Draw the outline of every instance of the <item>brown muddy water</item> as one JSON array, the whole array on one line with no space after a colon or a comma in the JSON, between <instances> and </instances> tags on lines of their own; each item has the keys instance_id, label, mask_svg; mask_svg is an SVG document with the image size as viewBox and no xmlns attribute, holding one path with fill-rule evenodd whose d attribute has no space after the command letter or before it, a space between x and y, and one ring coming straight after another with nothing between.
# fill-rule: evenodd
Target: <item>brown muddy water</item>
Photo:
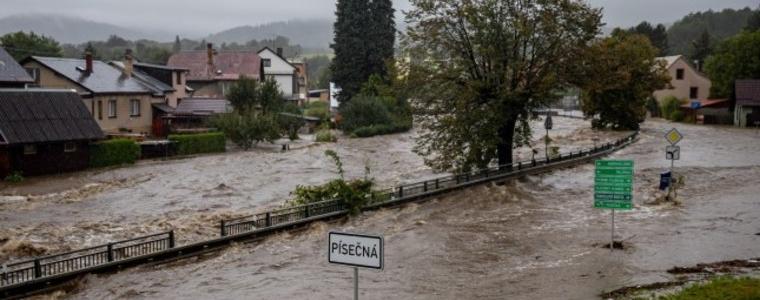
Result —
<instances>
[{"instance_id":1,"label":"brown muddy water","mask_svg":"<svg viewBox=\"0 0 760 300\"><path fill-rule=\"evenodd\" d=\"M640 141L616 154L612 158L632 159L636 162L635 210L616 214L617 240L625 240L626 249L613 252L594 246L609 241L610 212L592 209L593 166L589 164L508 182L502 185L490 184L456 192L424 202L371 212L335 223L316 223L304 231L276 235L258 243L237 245L200 261L188 260L167 265L138 267L115 275L89 276L81 281L76 289L48 296L54 298L81 299L129 298L144 299L351 299L352 269L326 262L326 239L328 230L381 234L385 239L385 269L381 271L360 270L361 299L595 299L603 292L623 287L673 279L664 271L674 266L690 266L698 263L757 257L760 251L760 170L760 135L756 131L717 127L705 127L650 121L645 124ZM656 191L659 173L669 166L664 156L664 133L673 126L678 127L686 136L682 144L682 160L676 164L676 171L686 177L686 185L680 194L681 205L651 204L660 194Z\"/></svg>"},{"instance_id":2,"label":"brown muddy water","mask_svg":"<svg viewBox=\"0 0 760 300\"><path fill-rule=\"evenodd\" d=\"M281 205L297 185L321 184L336 177L334 164L323 154L326 149L335 149L342 158L347 178L364 177L364 168L367 163L380 186L391 186L438 176L425 166L422 159L412 152L415 132L401 134L363 139L342 138L337 144L315 144L309 135L294 145L294 150L282 154L278 146L264 145L253 151L232 151L228 153L177 160L140 162L135 166L29 179L21 185L11 185L0 189L0 238L0 262L11 261L38 255L82 248L172 229L176 231L179 244L205 239L218 235L219 220L253 213ZM594 137L600 139L600 143L620 137L622 133L591 131L586 121L556 117L555 129L550 133L563 152L592 146ZM537 147L543 154L542 131L542 121L538 120L532 124L536 132ZM525 157L529 157L530 149L519 150Z\"/></svg>"}]
</instances>

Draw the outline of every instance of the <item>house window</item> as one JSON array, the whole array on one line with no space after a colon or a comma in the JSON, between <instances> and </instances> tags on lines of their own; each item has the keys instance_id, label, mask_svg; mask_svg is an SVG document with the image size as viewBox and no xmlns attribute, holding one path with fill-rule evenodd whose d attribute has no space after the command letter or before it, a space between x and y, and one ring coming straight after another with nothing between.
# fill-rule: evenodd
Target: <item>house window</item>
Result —
<instances>
[{"instance_id":1,"label":"house window","mask_svg":"<svg viewBox=\"0 0 760 300\"><path fill-rule=\"evenodd\" d=\"M131 100L130 101L130 116L135 117L139 117L141 113L140 106L140 100L138 99L133 99Z\"/></svg>"},{"instance_id":2,"label":"house window","mask_svg":"<svg viewBox=\"0 0 760 300\"><path fill-rule=\"evenodd\" d=\"M29 75L33 78L35 83L39 84L40 82L40 69L38 68L25 68Z\"/></svg>"},{"instance_id":3,"label":"house window","mask_svg":"<svg viewBox=\"0 0 760 300\"><path fill-rule=\"evenodd\" d=\"M98 119L101 120L103 119L103 112L102 101L100 100L97 101L98 111Z\"/></svg>"},{"instance_id":4,"label":"house window","mask_svg":"<svg viewBox=\"0 0 760 300\"><path fill-rule=\"evenodd\" d=\"M263 59L263 63L264 67L271 67L271 59Z\"/></svg>"},{"instance_id":5,"label":"house window","mask_svg":"<svg viewBox=\"0 0 760 300\"><path fill-rule=\"evenodd\" d=\"M684 69L677 69L676 72L676 79L679 80L683 80L684 78Z\"/></svg>"},{"instance_id":6,"label":"house window","mask_svg":"<svg viewBox=\"0 0 760 300\"><path fill-rule=\"evenodd\" d=\"M64 152L68 153L75 152L76 152L77 148L76 143L72 142L67 142L65 143L64 144Z\"/></svg>"},{"instance_id":7,"label":"house window","mask_svg":"<svg viewBox=\"0 0 760 300\"><path fill-rule=\"evenodd\" d=\"M699 91L698 87L691 87L690 90L690 99L698 99L698 91Z\"/></svg>"},{"instance_id":8,"label":"house window","mask_svg":"<svg viewBox=\"0 0 760 300\"><path fill-rule=\"evenodd\" d=\"M115 99L111 99L108 103L108 117L111 118L117 118L117 102Z\"/></svg>"},{"instance_id":9,"label":"house window","mask_svg":"<svg viewBox=\"0 0 760 300\"><path fill-rule=\"evenodd\" d=\"M37 154L37 149L36 145L24 145L24 147L23 151L24 155L33 155Z\"/></svg>"}]
</instances>

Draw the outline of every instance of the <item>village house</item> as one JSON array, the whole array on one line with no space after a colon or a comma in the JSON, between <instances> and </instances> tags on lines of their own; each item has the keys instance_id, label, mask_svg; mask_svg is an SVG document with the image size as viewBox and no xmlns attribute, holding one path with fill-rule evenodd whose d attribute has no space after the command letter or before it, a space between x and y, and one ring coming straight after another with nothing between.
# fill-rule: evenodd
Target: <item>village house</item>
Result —
<instances>
[{"instance_id":1,"label":"village house","mask_svg":"<svg viewBox=\"0 0 760 300\"><path fill-rule=\"evenodd\" d=\"M24 89L0 89L0 178L17 173L24 176L58 173L86 169L89 164L89 142L105 138L102 132L77 92L70 90Z\"/></svg>"},{"instance_id":2,"label":"village house","mask_svg":"<svg viewBox=\"0 0 760 300\"><path fill-rule=\"evenodd\" d=\"M149 135L152 130L153 115L152 104L166 104L176 90L167 84L135 71L134 62L130 51L126 51L124 63L110 63L94 60L91 54L85 53L85 59L76 59L32 56L22 61L23 65L41 87L50 88L75 90L83 99L86 106L102 130L107 134L113 136L127 136L140 138Z\"/></svg>"},{"instance_id":3,"label":"village house","mask_svg":"<svg viewBox=\"0 0 760 300\"><path fill-rule=\"evenodd\" d=\"M687 58L679 54L675 56L661 57L657 59L665 62L667 70L671 77L671 81L665 89L659 90L654 92L655 99L661 104L666 97L673 96L680 100L704 99L708 98L711 86L711 82L705 75L698 71L688 63Z\"/></svg>"},{"instance_id":4,"label":"village house","mask_svg":"<svg viewBox=\"0 0 760 300\"><path fill-rule=\"evenodd\" d=\"M735 83L735 97L736 99L734 115L734 122L736 126L745 127L760 127L760 80L755 79L753 80L737 80Z\"/></svg>"},{"instance_id":5,"label":"village house","mask_svg":"<svg viewBox=\"0 0 760 300\"><path fill-rule=\"evenodd\" d=\"M18 64L9 53L6 52L4 48L0 47L0 88L23 88L30 84L34 84L34 80L25 69Z\"/></svg>"},{"instance_id":6,"label":"village house","mask_svg":"<svg viewBox=\"0 0 760 300\"><path fill-rule=\"evenodd\" d=\"M276 81L285 99L293 101L299 101L299 88L297 72L298 72L297 67L292 64L286 59L283 56L283 48L277 48L276 52L267 47L265 47L258 52L258 55L262 58L263 71L266 79Z\"/></svg>"},{"instance_id":7,"label":"village house","mask_svg":"<svg viewBox=\"0 0 760 300\"><path fill-rule=\"evenodd\" d=\"M179 68L188 70L186 83L193 91L193 96L223 99L229 88L243 76L256 80L261 80L264 76L261 66L262 62L258 54L252 51L216 51L211 43L208 43L206 51L186 51L174 54L169 59L167 65L172 68Z\"/></svg>"}]
</instances>

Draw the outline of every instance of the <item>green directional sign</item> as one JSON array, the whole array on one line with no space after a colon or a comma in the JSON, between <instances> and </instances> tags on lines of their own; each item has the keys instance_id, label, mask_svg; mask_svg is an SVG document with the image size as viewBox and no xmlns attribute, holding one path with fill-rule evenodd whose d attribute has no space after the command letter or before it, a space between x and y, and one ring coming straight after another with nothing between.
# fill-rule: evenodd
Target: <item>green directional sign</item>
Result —
<instances>
[{"instance_id":1,"label":"green directional sign","mask_svg":"<svg viewBox=\"0 0 760 300\"><path fill-rule=\"evenodd\" d=\"M632 160L600 160L596 162L595 178L594 199L595 208L628 210L632 209L633 176L634 174L633 168L634 164Z\"/></svg>"}]
</instances>

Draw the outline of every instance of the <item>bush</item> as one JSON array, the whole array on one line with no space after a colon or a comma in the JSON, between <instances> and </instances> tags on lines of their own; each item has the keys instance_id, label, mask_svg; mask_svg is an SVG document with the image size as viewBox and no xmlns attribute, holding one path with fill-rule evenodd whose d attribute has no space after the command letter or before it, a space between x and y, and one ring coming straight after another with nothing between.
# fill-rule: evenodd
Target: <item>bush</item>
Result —
<instances>
[{"instance_id":1,"label":"bush","mask_svg":"<svg viewBox=\"0 0 760 300\"><path fill-rule=\"evenodd\" d=\"M175 143L176 151L177 155L187 155L204 153L225 152L226 150L225 144L226 142L224 134L220 132L212 132L208 133L174 135L169 135L168 139Z\"/></svg>"},{"instance_id":2,"label":"bush","mask_svg":"<svg viewBox=\"0 0 760 300\"><path fill-rule=\"evenodd\" d=\"M140 157L141 153L140 146L135 141L127 139L113 139L92 144L90 152L90 167L102 167L126 164L133 164Z\"/></svg>"},{"instance_id":3,"label":"bush","mask_svg":"<svg viewBox=\"0 0 760 300\"><path fill-rule=\"evenodd\" d=\"M396 133L405 132L411 129L411 124L393 124L391 125L373 125L359 128L353 131L353 134L357 137L369 137L379 135L391 134Z\"/></svg>"},{"instance_id":4,"label":"bush","mask_svg":"<svg viewBox=\"0 0 760 300\"><path fill-rule=\"evenodd\" d=\"M673 96L669 96L663 99L661 109L661 116L666 119L673 120L674 113L681 110L680 108L682 101Z\"/></svg>"},{"instance_id":5,"label":"bush","mask_svg":"<svg viewBox=\"0 0 760 300\"><path fill-rule=\"evenodd\" d=\"M11 175L6 176L4 180L7 182L14 183L19 183L23 181L24 179L23 175L22 177L22 172L18 171L15 171L10 174Z\"/></svg>"},{"instance_id":6,"label":"bush","mask_svg":"<svg viewBox=\"0 0 760 300\"><path fill-rule=\"evenodd\" d=\"M254 145L262 141L266 141L273 142L280 138L280 129L277 115L269 114L262 114L255 112L248 112L244 113L236 112L216 116L210 123L215 127L220 129L230 140L245 150L251 149Z\"/></svg>"},{"instance_id":7,"label":"bush","mask_svg":"<svg viewBox=\"0 0 760 300\"><path fill-rule=\"evenodd\" d=\"M328 129L320 129L316 134L316 142L337 142L337 137Z\"/></svg>"},{"instance_id":8,"label":"bush","mask_svg":"<svg viewBox=\"0 0 760 300\"><path fill-rule=\"evenodd\" d=\"M313 102L306 104L303 114L307 116L320 118L321 122L330 121L329 103L325 102L317 101L319 102Z\"/></svg>"},{"instance_id":9,"label":"bush","mask_svg":"<svg viewBox=\"0 0 760 300\"><path fill-rule=\"evenodd\" d=\"M681 122L685 120L685 115L682 111L678 110L673 112L670 114L669 120L676 122Z\"/></svg>"},{"instance_id":10,"label":"bush","mask_svg":"<svg viewBox=\"0 0 760 300\"><path fill-rule=\"evenodd\" d=\"M646 106L647 110L650 112L652 117L656 117L660 116L661 110L661 109L658 102L657 101L654 97L650 97L647 99Z\"/></svg>"},{"instance_id":11,"label":"bush","mask_svg":"<svg viewBox=\"0 0 760 300\"><path fill-rule=\"evenodd\" d=\"M278 117L278 125L288 137L291 141L299 139L298 132L305 124L305 121L301 118L296 116L303 116L303 111L296 105L292 103L287 103L283 108L283 112L288 114L280 114Z\"/></svg>"},{"instance_id":12,"label":"bush","mask_svg":"<svg viewBox=\"0 0 760 300\"><path fill-rule=\"evenodd\" d=\"M760 279L746 277L742 278L718 277L705 284L699 284L693 285L675 294L660 297L659 299L668 300L674 300L689 299L693 300L724 299L747 300L754 299L760 299Z\"/></svg>"},{"instance_id":13,"label":"bush","mask_svg":"<svg viewBox=\"0 0 760 300\"><path fill-rule=\"evenodd\" d=\"M374 125L388 125L392 123L391 113L380 97L374 97L370 96L358 95L350 100L345 106L341 107L341 114L342 120L339 127L346 132L352 132L357 129L362 127L366 127Z\"/></svg>"}]
</instances>

